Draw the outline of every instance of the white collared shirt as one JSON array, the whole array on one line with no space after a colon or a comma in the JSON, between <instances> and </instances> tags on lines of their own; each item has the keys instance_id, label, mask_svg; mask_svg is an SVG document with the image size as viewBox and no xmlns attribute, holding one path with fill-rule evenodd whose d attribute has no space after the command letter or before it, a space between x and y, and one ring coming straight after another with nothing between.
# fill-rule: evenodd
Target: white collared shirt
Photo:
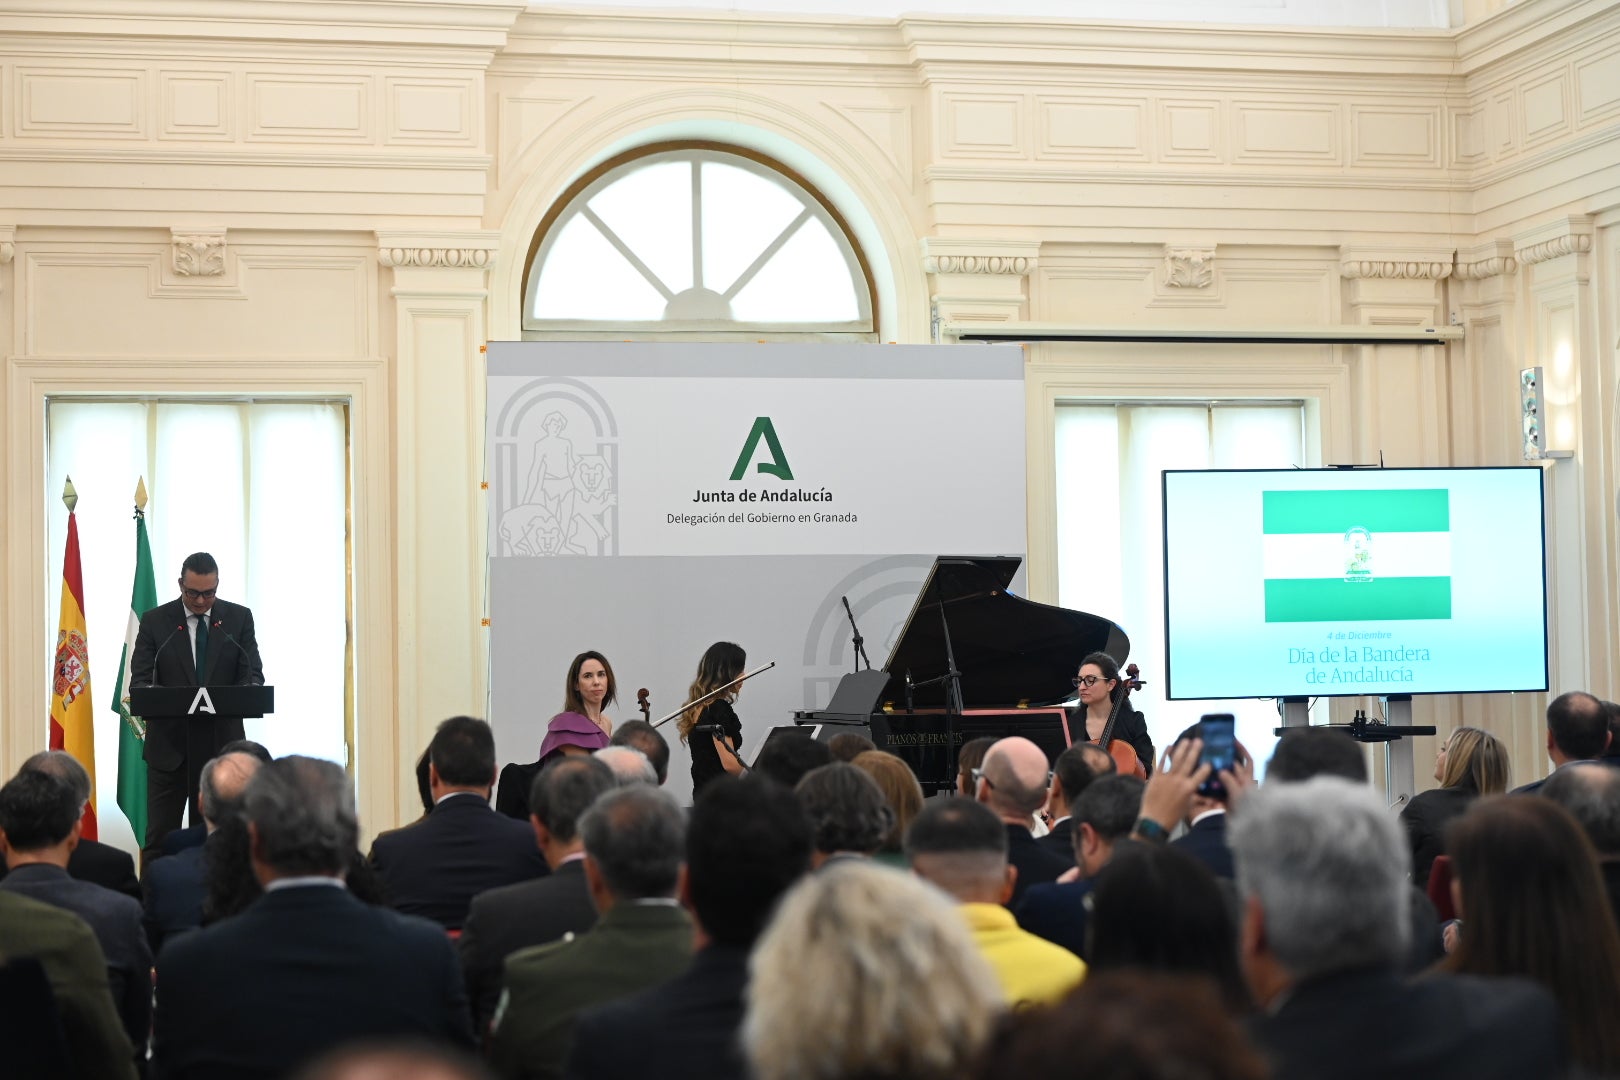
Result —
<instances>
[{"instance_id":1,"label":"white collared shirt","mask_svg":"<svg viewBox=\"0 0 1620 1080\"><path fill-rule=\"evenodd\" d=\"M198 659L196 645L198 620L211 619L212 605L208 611L198 615L187 612L187 627L191 643L191 648L195 663Z\"/></svg>"}]
</instances>

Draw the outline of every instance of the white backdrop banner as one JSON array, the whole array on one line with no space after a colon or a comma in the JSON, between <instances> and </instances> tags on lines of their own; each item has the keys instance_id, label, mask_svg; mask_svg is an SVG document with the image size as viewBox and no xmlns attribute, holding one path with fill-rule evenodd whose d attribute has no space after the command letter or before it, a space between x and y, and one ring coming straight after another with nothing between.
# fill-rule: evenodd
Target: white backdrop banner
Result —
<instances>
[{"instance_id":1,"label":"white backdrop banner","mask_svg":"<svg viewBox=\"0 0 1620 1080\"><path fill-rule=\"evenodd\" d=\"M601 650L614 667L620 700L607 711L618 720L633 717L636 688L650 689L655 718L680 706L701 654L714 640L733 640L748 650L750 668L774 659L778 667L748 683L739 702L747 760L771 727L789 723L792 710L824 707L840 674L852 668L849 627L839 598L848 596L875 667L882 664L935 555L1025 554L1023 353L1015 347L553 343L490 343L488 350L487 456L491 617L491 716L502 761L534 761L547 719L561 709L567 665L580 650ZM673 746L670 787L679 796L690 792L689 759L670 722L663 730Z\"/></svg>"}]
</instances>

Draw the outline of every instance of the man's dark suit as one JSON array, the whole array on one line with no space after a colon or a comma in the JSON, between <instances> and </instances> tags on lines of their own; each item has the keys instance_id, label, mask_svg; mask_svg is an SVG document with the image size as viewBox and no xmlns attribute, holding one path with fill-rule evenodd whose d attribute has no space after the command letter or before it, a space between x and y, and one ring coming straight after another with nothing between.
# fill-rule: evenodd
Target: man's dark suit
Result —
<instances>
[{"instance_id":1,"label":"man's dark suit","mask_svg":"<svg viewBox=\"0 0 1620 1080\"><path fill-rule=\"evenodd\" d=\"M399 911L432 919L448 929L462 928L472 898L486 890L542 876L549 872L531 826L495 812L484 797L471 793L458 793L443 798L428 816L408 826L382 834L374 839L369 858L381 881L388 903Z\"/></svg>"},{"instance_id":2,"label":"man's dark suit","mask_svg":"<svg viewBox=\"0 0 1620 1080\"><path fill-rule=\"evenodd\" d=\"M459 964L443 929L429 922L363 904L340 886L313 884L270 890L241 914L171 940L159 958L153 1051L155 1078L242 1080L282 1077L331 1048L356 1039L419 1038L470 1047L472 1038Z\"/></svg>"},{"instance_id":3,"label":"man's dark suit","mask_svg":"<svg viewBox=\"0 0 1620 1080\"><path fill-rule=\"evenodd\" d=\"M1009 844L1008 863L1017 869L1013 895L1007 905L1015 909L1028 888L1033 885L1054 882L1062 874L1073 866L1073 858L1060 859L1038 843L1026 826L1006 823Z\"/></svg>"},{"instance_id":4,"label":"man's dark suit","mask_svg":"<svg viewBox=\"0 0 1620 1080\"><path fill-rule=\"evenodd\" d=\"M1072 817L1066 817L1057 823L1046 835L1036 838L1037 844L1071 865L1075 861L1072 847L1073 821Z\"/></svg>"},{"instance_id":5,"label":"man's dark suit","mask_svg":"<svg viewBox=\"0 0 1620 1080\"><path fill-rule=\"evenodd\" d=\"M1020 928L1083 957L1086 952L1086 932L1088 917L1084 901L1092 890L1093 880L1088 879L1080 881L1037 885L1026 891L1015 912Z\"/></svg>"},{"instance_id":6,"label":"man's dark suit","mask_svg":"<svg viewBox=\"0 0 1620 1080\"><path fill-rule=\"evenodd\" d=\"M108 987L106 961L91 929L76 915L28 897L0 890L0 955L9 958L33 957L40 961L49 980L63 1024L63 1034L74 1059L70 1080L136 1080L133 1048L120 1023Z\"/></svg>"},{"instance_id":7,"label":"man's dark suit","mask_svg":"<svg viewBox=\"0 0 1620 1080\"><path fill-rule=\"evenodd\" d=\"M1234 868L1232 854L1226 838L1226 812L1218 812L1205 817L1192 826L1186 834L1172 842L1172 846L1193 857L1205 865L1215 876L1229 880L1234 878Z\"/></svg>"},{"instance_id":8,"label":"man's dark suit","mask_svg":"<svg viewBox=\"0 0 1620 1080\"><path fill-rule=\"evenodd\" d=\"M142 899L141 885L135 875L133 859L129 854L119 849L93 840L81 839L70 855L67 870L70 877L95 884L125 895L138 901ZM0 881L7 875L4 863L0 860Z\"/></svg>"},{"instance_id":9,"label":"man's dark suit","mask_svg":"<svg viewBox=\"0 0 1620 1080\"><path fill-rule=\"evenodd\" d=\"M692 923L684 911L672 903L619 902L606 912L591 931L554 943L520 951L506 961L506 990L491 1041L490 1056L497 1074L508 1080L553 1080L561 1075L572 1044L575 1021L581 1010L625 997L675 977L690 965L692 952ZM658 1075L659 1063L649 1060L638 1075Z\"/></svg>"},{"instance_id":10,"label":"man's dark suit","mask_svg":"<svg viewBox=\"0 0 1620 1080\"><path fill-rule=\"evenodd\" d=\"M145 890L143 923L153 954L157 955L166 939L200 926L206 889L204 847L190 847L176 854L154 860L147 866L144 883Z\"/></svg>"},{"instance_id":11,"label":"man's dark suit","mask_svg":"<svg viewBox=\"0 0 1620 1080\"><path fill-rule=\"evenodd\" d=\"M184 604L178 598L142 614L130 665L130 686L263 685L264 677L256 642L251 609L216 599L210 611L208 643L200 681ZM201 767L226 743L245 738L241 717L144 717L147 727L143 754L149 770L148 823L144 846L151 849L178 825L188 800L194 807ZM183 770L184 790L178 790L178 781Z\"/></svg>"},{"instance_id":12,"label":"man's dark suit","mask_svg":"<svg viewBox=\"0 0 1620 1080\"><path fill-rule=\"evenodd\" d=\"M734 945L712 945L698 952L688 970L671 980L636 995L586 1011L577 1019L572 1049L563 1075L570 1080L616 1080L647 1075L653 1070L661 1080L746 1080L749 1073L737 1039L745 1011L749 949Z\"/></svg>"},{"instance_id":13,"label":"man's dark suit","mask_svg":"<svg viewBox=\"0 0 1620 1080\"><path fill-rule=\"evenodd\" d=\"M473 1012L475 1031L485 1032L499 997L506 958L519 950L559 940L567 934L584 932L594 925L598 916L585 880L582 859L566 861L546 877L488 890L473 898L458 946Z\"/></svg>"},{"instance_id":14,"label":"man's dark suit","mask_svg":"<svg viewBox=\"0 0 1620 1080\"><path fill-rule=\"evenodd\" d=\"M1295 987L1274 1014L1257 1018L1250 1027L1256 1043L1272 1063L1272 1080L1479 1080L1563 1076L1564 1053L1557 1005L1543 989L1525 980L1430 974L1404 983L1391 971L1361 970L1330 975Z\"/></svg>"},{"instance_id":15,"label":"man's dark suit","mask_svg":"<svg viewBox=\"0 0 1620 1080\"><path fill-rule=\"evenodd\" d=\"M95 884L72 878L65 869L51 864L38 863L15 866L0 885L0 889L39 900L81 917L94 932L107 963L109 987L120 1018L134 1046L144 1046L151 1020L151 953L141 922L141 906L126 896Z\"/></svg>"}]
</instances>

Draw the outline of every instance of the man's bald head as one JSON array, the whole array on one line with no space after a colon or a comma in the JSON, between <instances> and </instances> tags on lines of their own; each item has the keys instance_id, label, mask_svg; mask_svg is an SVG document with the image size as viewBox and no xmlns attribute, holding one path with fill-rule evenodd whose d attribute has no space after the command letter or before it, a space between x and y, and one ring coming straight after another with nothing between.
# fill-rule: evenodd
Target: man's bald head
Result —
<instances>
[{"instance_id":1,"label":"man's bald head","mask_svg":"<svg viewBox=\"0 0 1620 1080\"><path fill-rule=\"evenodd\" d=\"M1025 822L1046 803L1049 781L1049 766L1046 755L1036 744L1022 737L1010 737L996 742L987 753L982 766L980 781L976 796L1005 820Z\"/></svg>"},{"instance_id":2,"label":"man's bald head","mask_svg":"<svg viewBox=\"0 0 1620 1080\"><path fill-rule=\"evenodd\" d=\"M211 833L223 821L240 811L244 793L249 782L262 764L257 757L248 752L230 752L210 760L204 765L199 778L199 802L208 829Z\"/></svg>"}]
</instances>

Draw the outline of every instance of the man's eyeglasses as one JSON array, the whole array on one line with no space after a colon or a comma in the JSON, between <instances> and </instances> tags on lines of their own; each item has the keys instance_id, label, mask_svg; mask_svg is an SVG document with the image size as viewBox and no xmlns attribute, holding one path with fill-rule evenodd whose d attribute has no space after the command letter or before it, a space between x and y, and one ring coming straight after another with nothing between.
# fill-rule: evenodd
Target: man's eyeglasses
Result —
<instances>
[{"instance_id":1,"label":"man's eyeglasses","mask_svg":"<svg viewBox=\"0 0 1620 1080\"><path fill-rule=\"evenodd\" d=\"M1071 680L1073 687L1078 688L1084 687L1089 688L1102 681L1106 681L1103 677L1094 675L1088 675L1075 677Z\"/></svg>"},{"instance_id":2,"label":"man's eyeglasses","mask_svg":"<svg viewBox=\"0 0 1620 1080\"><path fill-rule=\"evenodd\" d=\"M192 600L211 600L215 598L217 589L213 589L201 591L183 587L182 592L185 597Z\"/></svg>"}]
</instances>

